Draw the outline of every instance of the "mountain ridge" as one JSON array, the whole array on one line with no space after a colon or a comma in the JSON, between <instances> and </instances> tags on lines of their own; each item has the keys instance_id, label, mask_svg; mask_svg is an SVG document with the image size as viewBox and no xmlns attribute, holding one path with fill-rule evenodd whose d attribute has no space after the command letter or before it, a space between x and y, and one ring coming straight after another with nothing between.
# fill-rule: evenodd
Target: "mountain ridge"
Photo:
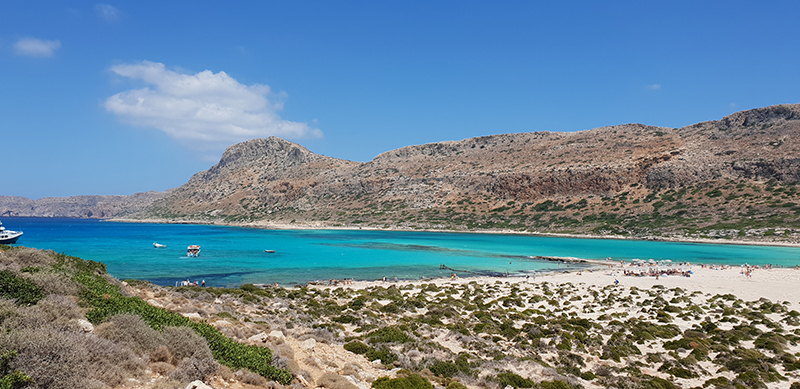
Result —
<instances>
[{"instance_id":1,"label":"mountain ridge","mask_svg":"<svg viewBox=\"0 0 800 389\"><path fill-rule=\"evenodd\" d=\"M461 230L508 230L530 232L608 234L634 236L750 237L796 240L794 229L800 234L795 184L800 182L800 104L787 104L736 112L721 119L674 128L631 123L568 133L544 132L502 134L408 146L382 153L367 162L356 162L315 154L301 145L274 137L250 140L228 147L217 165L196 174L180 187L153 198L151 204L114 215L136 220L175 222L225 223L243 225L294 224L327 227L358 227Z\"/></svg>"}]
</instances>

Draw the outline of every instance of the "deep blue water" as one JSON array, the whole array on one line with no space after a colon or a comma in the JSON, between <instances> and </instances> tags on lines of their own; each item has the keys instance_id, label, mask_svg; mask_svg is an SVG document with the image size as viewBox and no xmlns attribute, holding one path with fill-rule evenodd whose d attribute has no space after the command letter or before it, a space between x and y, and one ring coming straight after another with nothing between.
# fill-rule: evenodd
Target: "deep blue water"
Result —
<instances>
[{"instance_id":1,"label":"deep blue water","mask_svg":"<svg viewBox=\"0 0 800 389\"><path fill-rule=\"evenodd\" d=\"M373 280L383 278L413 279L450 276L451 271L439 269L441 263L455 269L484 273L508 273L512 274L559 269L558 263L533 260L528 256L562 256L598 259L630 260L636 258L736 265L745 263L790 266L800 265L800 248L785 247L723 245L642 241L561 238L517 235L355 230L266 230L219 226L107 222L91 219L28 218L2 218L3 225L10 230L22 230L24 234L17 245L51 250L107 264L109 273L120 279L132 278L143 279L162 285L173 285L180 280L205 280L208 286L234 286L246 283L278 283L287 285L315 280L353 278L357 280ZM201 245L202 251L198 258L188 258L185 251L190 244ZM152 242L166 244L167 248L155 249ZM462 271L461 276L471 275ZM268 249L276 253L264 253Z\"/></svg>"}]
</instances>

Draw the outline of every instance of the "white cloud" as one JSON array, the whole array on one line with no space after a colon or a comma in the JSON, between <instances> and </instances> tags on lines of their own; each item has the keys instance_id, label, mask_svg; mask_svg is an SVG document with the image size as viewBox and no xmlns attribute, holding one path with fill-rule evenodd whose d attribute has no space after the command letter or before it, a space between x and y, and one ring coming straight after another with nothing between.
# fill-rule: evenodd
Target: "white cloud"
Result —
<instances>
[{"instance_id":1,"label":"white cloud","mask_svg":"<svg viewBox=\"0 0 800 389\"><path fill-rule=\"evenodd\" d=\"M137 126L157 128L171 137L198 149L212 149L255 138L273 136L293 138L322 137L322 132L303 123L287 121L280 118L278 113L282 108L282 103L268 100L273 95L267 85L243 85L224 72L214 73L208 70L193 74L184 74L166 69L165 64L146 61L140 63L114 66L110 69L120 76L140 81L153 86L121 92L107 99L104 105L107 110Z\"/></svg>"},{"instance_id":2,"label":"white cloud","mask_svg":"<svg viewBox=\"0 0 800 389\"><path fill-rule=\"evenodd\" d=\"M661 85L659 84L652 84L647 86L647 89L652 90L656 90L654 91L661 90Z\"/></svg>"},{"instance_id":3,"label":"white cloud","mask_svg":"<svg viewBox=\"0 0 800 389\"><path fill-rule=\"evenodd\" d=\"M95 9L99 17L109 22L118 20L121 15L122 14L120 10L110 5L106 4L96 4Z\"/></svg>"},{"instance_id":4,"label":"white cloud","mask_svg":"<svg viewBox=\"0 0 800 389\"><path fill-rule=\"evenodd\" d=\"M60 41L56 40L43 40L29 37L18 40L14 45L15 54L36 57L50 57L54 55L54 51L60 47L61 45Z\"/></svg>"}]
</instances>

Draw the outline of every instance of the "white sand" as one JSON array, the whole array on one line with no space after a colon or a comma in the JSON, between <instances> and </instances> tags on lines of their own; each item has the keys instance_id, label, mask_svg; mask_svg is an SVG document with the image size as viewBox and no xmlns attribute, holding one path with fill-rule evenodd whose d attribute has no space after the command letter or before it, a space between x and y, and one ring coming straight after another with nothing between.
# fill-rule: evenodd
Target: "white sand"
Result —
<instances>
[{"instance_id":1,"label":"white sand","mask_svg":"<svg viewBox=\"0 0 800 389\"><path fill-rule=\"evenodd\" d=\"M742 267L730 267L723 269L702 267L698 265L684 266L672 265L673 269L691 270L694 274L690 277L677 276L645 277L623 276L623 270L639 271L648 269L629 265L621 266L619 262L613 262L613 268L609 270L605 263L600 263L592 270L573 271L558 273L537 274L536 278L514 277L503 278L493 277L471 277L454 279L444 278L422 281L367 281L356 281L351 284L337 286L356 290L376 286L381 287L415 285L430 283L440 285L469 283L475 281L481 284L489 284L497 281L515 283L532 283L549 282L558 284L571 283L576 285L599 286L613 285L615 280L619 280L621 286L634 286L641 289L648 289L655 285L662 285L668 288L679 287L689 291L698 291L712 296L718 294L732 294L746 301L750 301L765 298L773 302L789 301L792 305L800 304L800 270L793 268L759 269L753 270L750 278L744 276ZM331 287L326 285L317 287Z\"/></svg>"}]
</instances>

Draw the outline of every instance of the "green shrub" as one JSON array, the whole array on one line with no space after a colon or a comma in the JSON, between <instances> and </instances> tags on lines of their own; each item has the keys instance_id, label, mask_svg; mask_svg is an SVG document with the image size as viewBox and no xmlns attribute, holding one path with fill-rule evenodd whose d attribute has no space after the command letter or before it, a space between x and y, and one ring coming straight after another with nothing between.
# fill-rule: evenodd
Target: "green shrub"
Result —
<instances>
[{"instance_id":1,"label":"green shrub","mask_svg":"<svg viewBox=\"0 0 800 389\"><path fill-rule=\"evenodd\" d=\"M40 300L46 296L43 289L29 280L18 276L7 270L2 270L0 273L0 296L10 299L14 299L17 305L22 306L28 306L36 304Z\"/></svg>"},{"instance_id":2,"label":"green shrub","mask_svg":"<svg viewBox=\"0 0 800 389\"><path fill-rule=\"evenodd\" d=\"M33 380L28 376L18 370L10 370L10 362L16 357L17 353L16 351L9 351L7 352L0 353L0 389L20 389L25 387L29 384L33 383Z\"/></svg>"},{"instance_id":3,"label":"green shrub","mask_svg":"<svg viewBox=\"0 0 800 389\"><path fill-rule=\"evenodd\" d=\"M390 364L398 360L399 358L396 354L392 353L389 349L385 348L379 349L371 349L364 354L367 359L371 361L377 360L381 360L382 363L386 365Z\"/></svg>"},{"instance_id":4,"label":"green shrub","mask_svg":"<svg viewBox=\"0 0 800 389\"><path fill-rule=\"evenodd\" d=\"M461 354L454 362L436 360L429 366L429 370L435 375L447 378L452 377L459 372L467 374L471 373L470 367L466 355Z\"/></svg>"},{"instance_id":5,"label":"green shrub","mask_svg":"<svg viewBox=\"0 0 800 389\"><path fill-rule=\"evenodd\" d=\"M532 380L522 377L514 373L508 372L504 372L502 373L498 373L496 377L502 388L507 386L511 386L515 388L532 388L535 384Z\"/></svg>"},{"instance_id":6,"label":"green shrub","mask_svg":"<svg viewBox=\"0 0 800 389\"><path fill-rule=\"evenodd\" d=\"M333 321L339 323L353 324L359 322L359 319L351 315L340 315L342 316L337 316L330 319Z\"/></svg>"},{"instance_id":7,"label":"green shrub","mask_svg":"<svg viewBox=\"0 0 800 389\"><path fill-rule=\"evenodd\" d=\"M399 329L395 327L384 327L371 332L368 336L371 343L404 343L409 341L409 337L406 333Z\"/></svg>"},{"instance_id":8,"label":"green shrub","mask_svg":"<svg viewBox=\"0 0 800 389\"><path fill-rule=\"evenodd\" d=\"M356 354L364 354L371 350L372 348L361 342L357 341L353 341L344 345L344 347L346 350Z\"/></svg>"},{"instance_id":9,"label":"green shrub","mask_svg":"<svg viewBox=\"0 0 800 389\"><path fill-rule=\"evenodd\" d=\"M433 389L433 385L423 376L416 374L408 375L410 376L391 379L387 377L383 377L379 378L372 383L372 388L379 389Z\"/></svg>"}]
</instances>

